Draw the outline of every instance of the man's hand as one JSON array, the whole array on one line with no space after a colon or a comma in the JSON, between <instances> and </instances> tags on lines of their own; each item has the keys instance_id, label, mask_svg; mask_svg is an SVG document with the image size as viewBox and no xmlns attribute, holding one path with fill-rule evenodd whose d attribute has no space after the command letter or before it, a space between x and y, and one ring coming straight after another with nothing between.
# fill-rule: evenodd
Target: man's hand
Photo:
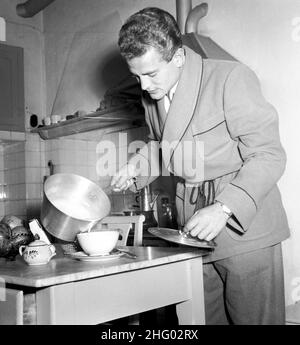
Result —
<instances>
[{"instance_id":1,"label":"man's hand","mask_svg":"<svg viewBox=\"0 0 300 345\"><path fill-rule=\"evenodd\" d=\"M199 210L188 220L183 229L184 232L190 232L191 235L195 237L198 236L199 239L209 241L215 238L220 232L224 227L229 217L223 210L219 203L214 204Z\"/></svg>"},{"instance_id":2,"label":"man's hand","mask_svg":"<svg viewBox=\"0 0 300 345\"><path fill-rule=\"evenodd\" d=\"M111 181L111 187L112 185L114 191L124 191L130 187L134 182L134 179L137 175L135 167L133 164L127 163L129 164L124 165L113 177Z\"/></svg>"}]
</instances>

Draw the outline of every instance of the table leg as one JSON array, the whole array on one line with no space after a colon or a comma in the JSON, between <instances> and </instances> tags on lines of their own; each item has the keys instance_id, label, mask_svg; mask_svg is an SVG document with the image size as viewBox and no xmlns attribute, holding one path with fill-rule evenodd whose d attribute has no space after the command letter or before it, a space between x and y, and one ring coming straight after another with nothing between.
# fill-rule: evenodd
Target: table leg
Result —
<instances>
[{"instance_id":1,"label":"table leg","mask_svg":"<svg viewBox=\"0 0 300 345\"><path fill-rule=\"evenodd\" d=\"M205 324L205 311L204 300L203 277L202 261L198 258L189 260L190 268L189 272L189 276L187 280L189 282L190 294L191 298L187 300L176 305L177 314L179 323L179 325L198 325Z\"/></svg>"}]
</instances>

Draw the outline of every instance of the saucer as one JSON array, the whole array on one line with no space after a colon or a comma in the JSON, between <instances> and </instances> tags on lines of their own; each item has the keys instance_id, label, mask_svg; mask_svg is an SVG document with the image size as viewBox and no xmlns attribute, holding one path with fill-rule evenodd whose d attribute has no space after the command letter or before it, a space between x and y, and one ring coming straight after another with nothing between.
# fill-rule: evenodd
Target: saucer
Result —
<instances>
[{"instance_id":1,"label":"saucer","mask_svg":"<svg viewBox=\"0 0 300 345\"><path fill-rule=\"evenodd\" d=\"M82 261L106 261L119 258L123 255L126 254L122 252L117 250L115 250L110 253L111 254L104 255L100 255L90 256L85 253L82 251L71 253L70 253L67 255L73 259L74 259Z\"/></svg>"}]
</instances>

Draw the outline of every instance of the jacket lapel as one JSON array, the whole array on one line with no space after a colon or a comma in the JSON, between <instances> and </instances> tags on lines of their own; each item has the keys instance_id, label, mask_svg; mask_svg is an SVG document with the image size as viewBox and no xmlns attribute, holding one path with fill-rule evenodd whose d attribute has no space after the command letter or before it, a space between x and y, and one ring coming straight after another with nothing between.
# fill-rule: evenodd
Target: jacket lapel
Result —
<instances>
[{"instance_id":1,"label":"jacket lapel","mask_svg":"<svg viewBox=\"0 0 300 345\"><path fill-rule=\"evenodd\" d=\"M158 118L159 118L160 129L161 133L161 138L163 133L166 122L167 116L168 116L165 109L164 98L164 96L162 99L158 100L157 105L158 112L159 114Z\"/></svg>"},{"instance_id":2,"label":"jacket lapel","mask_svg":"<svg viewBox=\"0 0 300 345\"><path fill-rule=\"evenodd\" d=\"M186 56L186 61L175 93L170 107L163 131L162 139L168 143L177 142L173 149L164 154L164 145L162 145L163 158L166 167L168 167L173 156L175 150L185 133L193 117L199 94L200 94L200 88L202 77L202 60L201 56L195 53L189 48L185 46ZM163 107L163 100L160 100L158 106L159 112Z\"/></svg>"}]
</instances>

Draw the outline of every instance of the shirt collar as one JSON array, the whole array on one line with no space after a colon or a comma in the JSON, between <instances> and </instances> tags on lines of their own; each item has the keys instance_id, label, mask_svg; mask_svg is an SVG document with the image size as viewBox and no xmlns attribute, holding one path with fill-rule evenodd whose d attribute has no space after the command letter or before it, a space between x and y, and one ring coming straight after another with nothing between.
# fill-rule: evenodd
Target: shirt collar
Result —
<instances>
[{"instance_id":1,"label":"shirt collar","mask_svg":"<svg viewBox=\"0 0 300 345\"><path fill-rule=\"evenodd\" d=\"M172 87L168 93L168 96L170 100L171 102L176 91L176 89L178 85L179 81L177 81L173 87Z\"/></svg>"}]
</instances>

